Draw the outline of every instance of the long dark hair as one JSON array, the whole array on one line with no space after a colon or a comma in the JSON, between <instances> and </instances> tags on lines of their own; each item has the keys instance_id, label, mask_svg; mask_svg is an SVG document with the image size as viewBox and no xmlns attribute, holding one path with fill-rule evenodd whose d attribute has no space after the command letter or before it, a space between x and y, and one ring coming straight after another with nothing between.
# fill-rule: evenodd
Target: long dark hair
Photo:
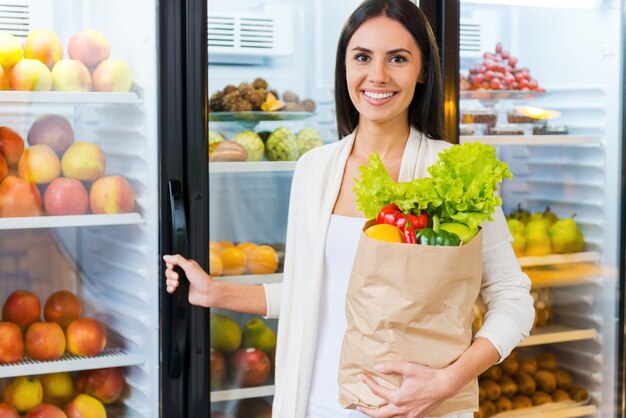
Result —
<instances>
[{"instance_id":1,"label":"long dark hair","mask_svg":"<svg viewBox=\"0 0 626 418\"><path fill-rule=\"evenodd\" d=\"M355 31L366 21L371 18L383 15L399 22L411 33L421 51L424 77L426 81L417 84L412 101L409 106L409 123L430 138L437 139L443 139L443 94L439 52L432 29L426 18L419 8L409 0L366 0L354 11L344 26L339 39L336 56L335 79L335 99L338 134L340 139L352 132L358 124L358 113L350 98L347 86L346 69L345 61L348 44Z\"/></svg>"}]
</instances>

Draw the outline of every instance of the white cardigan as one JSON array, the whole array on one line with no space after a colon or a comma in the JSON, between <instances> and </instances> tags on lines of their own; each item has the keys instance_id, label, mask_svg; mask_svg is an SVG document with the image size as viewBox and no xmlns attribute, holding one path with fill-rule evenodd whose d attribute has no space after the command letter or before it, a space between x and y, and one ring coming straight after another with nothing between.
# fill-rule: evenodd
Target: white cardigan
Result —
<instances>
[{"instance_id":1,"label":"white cardigan","mask_svg":"<svg viewBox=\"0 0 626 418\"><path fill-rule=\"evenodd\" d=\"M298 160L292 181L286 243L286 256L282 283L264 285L268 318L279 318L275 376L275 391L272 417L277 418L304 418L306 411L318 331L317 325L323 282L323 262L326 235L332 211L338 195L346 163L354 141L354 132L338 142L310 150ZM481 295L488 309L483 326L477 335L490 339L503 359L528 335L534 319L533 301L529 293L530 281L521 270L510 245L512 241L502 210L498 207L493 222L483 223L483 282L481 286ZM451 145L445 141L433 140L412 128L405 148L398 181L405 181L428 176L426 169L438 160L438 153Z\"/></svg>"}]
</instances>

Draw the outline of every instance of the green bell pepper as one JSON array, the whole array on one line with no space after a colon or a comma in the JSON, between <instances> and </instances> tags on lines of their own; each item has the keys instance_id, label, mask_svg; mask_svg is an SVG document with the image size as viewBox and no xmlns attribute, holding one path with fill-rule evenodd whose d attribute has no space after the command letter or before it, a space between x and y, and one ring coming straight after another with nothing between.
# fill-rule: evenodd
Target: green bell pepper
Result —
<instances>
[{"instance_id":1,"label":"green bell pepper","mask_svg":"<svg viewBox=\"0 0 626 418\"><path fill-rule=\"evenodd\" d=\"M431 228L423 228L425 229L418 230L416 234L416 238L417 244L425 245L444 246L456 246L460 245L460 241L459 237L455 234L444 230L440 230L437 232Z\"/></svg>"}]
</instances>

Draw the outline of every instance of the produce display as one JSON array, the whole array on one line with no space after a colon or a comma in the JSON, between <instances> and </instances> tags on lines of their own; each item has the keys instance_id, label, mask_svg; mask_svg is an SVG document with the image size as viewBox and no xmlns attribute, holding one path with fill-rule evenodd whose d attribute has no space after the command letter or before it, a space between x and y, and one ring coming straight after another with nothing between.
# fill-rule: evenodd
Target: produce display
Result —
<instances>
[{"instance_id":1,"label":"produce display","mask_svg":"<svg viewBox=\"0 0 626 418\"><path fill-rule=\"evenodd\" d=\"M107 417L105 406L116 402L120 397L125 386L125 378L121 368L106 368L100 369L86 370L74 373L70 372L62 372L32 376L22 376L11 379L3 390L3 397L4 403L0 403L0 417L19 417L18 413L25 413L24 418L40 418L47 417L54 418L75 417Z\"/></svg>"},{"instance_id":2,"label":"produce display","mask_svg":"<svg viewBox=\"0 0 626 418\"><path fill-rule=\"evenodd\" d=\"M236 86L229 84L221 90L214 92L211 96L209 102L209 112L239 112L254 111L273 112L277 111L300 112L313 112L317 106L312 99L305 99L301 101L297 94L288 90L284 91L282 95L282 101L277 91L269 88L267 81L261 78L257 78L251 83L243 82Z\"/></svg>"},{"instance_id":3,"label":"produce display","mask_svg":"<svg viewBox=\"0 0 626 418\"><path fill-rule=\"evenodd\" d=\"M267 382L272 371L276 347L276 334L263 320L255 318L247 321L242 328L233 318L226 315L211 313L210 318L210 339L211 343L210 358L210 371L211 389L220 389L226 386L233 387L250 387L262 385Z\"/></svg>"},{"instance_id":4,"label":"produce display","mask_svg":"<svg viewBox=\"0 0 626 418\"><path fill-rule=\"evenodd\" d=\"M542 256L552 254L563 254L574 253L582 251L585 244L584 237L582 232L572 217L559 219L557 215L547 207L543 213L539 212L533 214L522 208L520 204L516 210L507 215L507 223L514 239L513 248L517 256Z\"/></svg>"},{"instance_id":5,"label":"produce display","mask_svg":"<svg viewBox=\"0 0 626 418\"><path fill-rule=\"evenodd\" d=\"M514 350L509 356L498 365L493 366L479 376L479 411L473 415L478 418L486 418L502 412L542 405L547 403L568 401L583 402L588 401L589 397L587 390L574 384L571 374L566 370L558 366L557 358L555 354L547 352L540 353L535 357L522 357Z\"/></svg>"},{"instance_id":6,"label":"produce display","mask_svg":"<svg viewBox=\"0 0 626 418\"><path fill-rule=\"evenodd\" d=\"M469 75L461 74L460 79L460 88L462 91L467 90L515 90L524 91L545 92L544 88L540 87L538 81L531 76L528 68L521 68L517 67L518 61L517 57L511 55L509 51L505 51L501 42L498 42L495 48L495 52L485 52L483 55L483 61L474 65L469 71Z\"/></svg>"},{"instance_id":7,"label":"produce display","mask_svg":"<svg viewBox=\"0 0 626 418\"><path fill-rule=\"evenodd\" d=\"M41 361L57 360L66 353L81 356L94 356L102 352L106 346L107 340L107 332L105 326L99 321L93 318L81 317L81 303L78 297L69 291L58 291L49 296L45 303L43 310L43 315L46 322L41 321L42 310L40 301L36 295L24 290L17 290L10 294L4 303L2 309L2 322L0 322L0 364L6 364L20 361L26 352L31 359Z\"/></svg>"},{"instance_id":8,"label":"produce display","mask_svg":"<svg viewBox=\"0 0 626 418\"><path fill-rule=\"evenodd\" d=\"M361 178L355 181L355 191L358 207L368 219L375 219L376 224L369 226L364 233L371 238L383 241L425 245L454 246L468 243L477 233L481 223L491 219L491 214L496 206L501 205L502 201L495 193L497 186L503 179L512 177L506 164L496 160L495 148L479 143L468 143L450 148L439 153L439 161L428 168L431 177L416 179L410 182L396 183L386 170L377 154L372 154L368 165L361 166Z\"/></svg>"},{"instance_id":9,"label":"produce display","mask_svg":"<svg viewBox=\"0 0 626 418\"><path fill-rule=\"evenodd\" d=\"M36 119L29 129L27 140L29 146L25 147L24 140L17 132L7 126L0 126L0 217L14 217L96 214L111 214L128 213L134 211L136 203L135 193L127 180L122 175L113 175L105 176L106 158L103 151L97 144L74 140L74 132L68 120L59 115L45 114Z\"/></svg>"},{"instance_id":10,"label":"produce display","mask_svg":"<svg viewBox=\"0 0 626 418\"><path fill-rule=\"evenodd\" d=\"M51 31L38 29L30 32L23 45L17 38L7 33L0 33L0 49L2 53L0 59L0 84L4 90L85 92L128 92L132 84L132 73L127 63L121 59L111 58L111 48L107 39L100 31L93 29L86 29L75 33L70 36L67 46L69 59L63 59L63 46L57 34Z\"/></svg>"},{"instance_id":11,"label":"produce display","mask_svg":"<svg viewBox=\"0 0 626 418\"><path fill-rule=\"evenodd\" d=\"M211 241L209 245L209 263L210 275L215 277L222 276L233 276L245 274L269 274L281 272L284 262L284 244L280 243L266 244L258 244L250 242L243 242L236 244L229 241Z\"/></svg>"},{"instance_id":12,"label":"produce display","mask_svg":"<svg viewBox=\"0 0 626 418\"><path fill-rule=\"evenodd\" d=\"M271 132L267 131L255 132L248 130L241 131L228 140L220 133L216 131L209 131L208 135L209 149L209 162L258 161L266 159L270 161L294 161L308 151L325 143L318 131L313 128L302 128L297 134L286 127L280 127Z\"/></svg>"}]
</instances>

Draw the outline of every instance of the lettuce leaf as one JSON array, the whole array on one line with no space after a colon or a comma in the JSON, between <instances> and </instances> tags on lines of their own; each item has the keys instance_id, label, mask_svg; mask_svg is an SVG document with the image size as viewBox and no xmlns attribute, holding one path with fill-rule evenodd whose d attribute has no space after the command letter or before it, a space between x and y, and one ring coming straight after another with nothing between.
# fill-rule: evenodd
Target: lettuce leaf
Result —
<instances>
[{"instance_id":1,"label":"lettuce leaf","mask_svg":"<svg viewBox=\"0 0 626 418\"><path fill-rule=\"evenodd\" d=\"M375 218L382 207L395 202L404 213L416 213L425 208L430 214L438 214L443 223L447 219L464 224L473 230L486 220L493 220L491 215L496 207L502 205L502 200L497 194L497 185L505 178L513 178L506 163L497 160L495 148L481 143L469 143L448 148L439 154L439 161L428 168L430 178L415 179L409 182L395 182L385 168L377 153L371 154L368 164L360 166L361 178L355 180L354 192L357 196L357 206L368 219Z\"/></svg>"}]
</instances>

